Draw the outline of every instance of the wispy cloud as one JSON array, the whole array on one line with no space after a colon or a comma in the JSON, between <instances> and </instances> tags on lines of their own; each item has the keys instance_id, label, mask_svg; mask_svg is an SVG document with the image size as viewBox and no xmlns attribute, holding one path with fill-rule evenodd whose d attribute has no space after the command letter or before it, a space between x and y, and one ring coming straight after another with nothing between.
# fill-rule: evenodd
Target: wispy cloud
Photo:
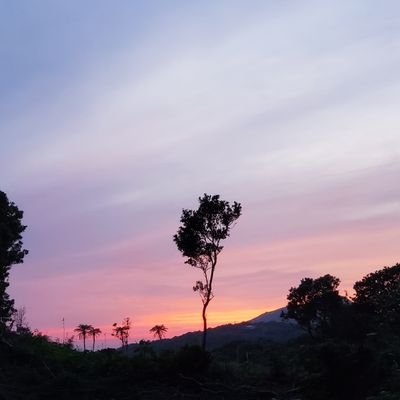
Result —
<instances>
[{"instance_id":1,"label":"wispy cloud","mask_svg":"<svg viewBox=\"0 0 400 400\"><path fill-rule=\"evenodd\" d=\"M196 207L196 197L205 192L220 193L225 199L242 201L245 212L227 245L224 258L232 267L220 271L221 296L214 305L216 313L258 309L284 301L285 291L305 273L338 272L346 285L373 266L395 261L396 251L393 236L399 221L400 125L398 106L400 98L399 5L394 0L379 8L371 1L360 3L337 2L328 6L317 1L287 4L259 1L240 3L232 2L210 3L147 2L145 6L127 1L111 9L107 2L57 5L46 3L38 7L8 5L0 29L13 39L0 42L4 72L0 79L1 93L2 143L0 165L2 187L26 212L26 244L32 250L25 266L13 272L13 293L20 303L35 304L34 319L39 326L54 326L55 309L77 313L80 322L87 315L108 316L128 312L129 306L142 317L156 313L157 304L163 300L170 314L190 292L194 272L185 267L171 240L182 208ZM236 303L232 287L246 294L248 302ZM189 315L199 299L192 298L185 309L175 311ZM45 299L51 296L59 299L50 305Z\"/></svg>"}]
</instances>

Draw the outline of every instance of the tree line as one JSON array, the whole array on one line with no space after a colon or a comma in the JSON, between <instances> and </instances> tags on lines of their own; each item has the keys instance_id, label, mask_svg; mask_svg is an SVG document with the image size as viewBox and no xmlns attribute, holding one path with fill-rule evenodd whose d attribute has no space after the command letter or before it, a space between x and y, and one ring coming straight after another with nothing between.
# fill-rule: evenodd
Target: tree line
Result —
<instances>
[{"instance_id":1,"label":"tree line","mask_svg":"<svg viewBox=\"0 0 400 400\"><path fill-rule=\"evenodd\" d=\"M400 264L396 264L390 267L387 266L368 274L354 284L354 296L340 296L339 291L340 279L329 274L316 278L303 278L298 286L290 288L287 298L288 302L286 309L282 314L282 318L295 320L311 337L316 339L325 337L342 336L356 340L363 340L368 336L376 335L380 331L391 332L400 337Z\"/></svg>"},{"instance_id":2,"label":"tree line","mask_svg":"<svg viewBox=\"0 0 400 400\"><path fill-rule=\"evenodd\" d=\"M121 347L125 350L127 350L130 332L132 325L131 319L127 316L119 326L116 322L111 326L113 326L111 335L119 339L121 343ZM86 351L86 339L92 337L92 352L95 348L96 339L102 332L100 328L96 328L89 324L80 324L73 330L77 334L79 339L83 340L83 350ZM168 329L164 324L159 325L155 325L148 331L153 334L154 338L158 338L158 340L162 340L165 336ZM74 340L70 337L70 341Z\"/></svg>"}]
</instances>

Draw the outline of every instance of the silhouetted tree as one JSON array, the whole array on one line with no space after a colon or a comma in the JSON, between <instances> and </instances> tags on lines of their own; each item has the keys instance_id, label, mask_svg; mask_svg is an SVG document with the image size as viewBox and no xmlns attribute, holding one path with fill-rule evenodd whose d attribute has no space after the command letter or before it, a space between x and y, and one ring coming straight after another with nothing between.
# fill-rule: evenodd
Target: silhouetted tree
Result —
<instances>
[{"instance_id":1,"label":"silhouetted tree","mask_svg":"<svg viewBox=\"0 0 400 400\"><path fill-rule=\"evenodd\" d=\"M73 349L74 338L73 334L72 336L66 336L64 339L63 346L64 346L70 349Z\"/></svg>"},{"instance_id":2,"label":"silhouetted tree","mask_svg":"<svg viewBox=\"0 0 400 400\"><path fill-rule=\"evenodd\" d=\"M91 325L85 324L81 324L76 328L73 330L78 334L78 338L81 339L83 339L84 351L86 351L86 338L90 335L93 328L93 326Z\"/></svg>"},{"instance_id":3,"label":"silhouetted tree","mask_svg":"<svg viewBox=\"0 0 400 400\"><path fill-rule=\"evenodd\" d=\"M346 300L339 295L338 287L340 283L340 279L328 274L317 279L307 278L302 279L299 286L290 288L287 298L288 302L287 311L282 313L283 318L296 320L312 337L315 333L322 334L326 334L331 327L332 318L337 311Z\"/></svg>"},{"instance_id":4,"label":"silhouetted tree","mask_svg":"<svg viewBox=\"0 0 400 400\"><path fill-rule=\"evenodd\" d=\"M184 262L202 271L204 280L198 280L192 290L199 292L202 303L203 334L202 345L204 351L206 347L207 321L206 313L208 305L214 296L213 291L213 284L215 269L219 254L223 248L221 241L229 237L231 228L241 214L242 207L240 203L234 202L232 206L227 201L221 200L219 195L205 195L199 198L199 206L197 210L191 210L183 209L180 221L182 225L174 236L174 240L179 250L188 259Z\"/></svg>"},{"instance_id":5,"label":"silhouetted tree","mask_svg":"<svg viewBox=\"0 0 400 400\"><path fill-rule=\"evenodd\" d=\"M95 345L96 337L100 335L102 332L100 328L96 328L92 327L91 328L89 332L89 336L93 337L92 338L92 351L96 350L95 349Z\"/></svg>"},{"instance_id":6,"label":"silhouetted tree","mask_svg":"<svg viewBox=\"0 0 400 400\"><path fill-rule=\"evenodd\" d=\"M13 315L13 326L15 326L15 329L17 333L26 333L30 332L30 329L27 321L26 314L26 309L23 305L23 307L20 307L16 310L15 311Z\"/></svg>"},{"instance_id":7,"label":"silhouetted tree","mask_svg":"<svg viewBox=\"0 0 400 400\"><path fill-rule=\"evenodd\" d=\"M163 337L164 337L168 329L163 324L161 325L156 325L149 330L150 333L153 333L154 337L158 337L160 341Z\"/></svg>"},{"instance_id":8,"label":"silhouetted tree","mask_svg":"<svg viewBox=\"0 0 400 400\"><path fill-rule=\"evenodd\" d=\"M122 345L123 348L127 349L129 336L129 332L131 328L131 321L129 317L128 317L123 320L123 322L121 326L120 326L115 323L113 325L113 331L112 336L116 337L121 341Z\"/></svg>"},{"instance_id":9,"label":"silhouetted tree","mask_svg":"<svg viewBox=\"0 0 400 400\"><path fill-rule=\"evenodd\" d=\"M384 325L390 327L400 333L400 263L390 267L385 267L367 275L360 281L356 282L354 286L355 294L353 299L354 303L361 310L372 316L375 322L379 325Z\"/></svg>"},{"instance_id":10,"label":"silhouetted tree","mask_svg":"<svg viewBox=\"0 0 400 400\"><path fill-rule=\"evenodd\" d=\"M8 280L9 276L9 272L12 265L22 263L24 258L29 252L23 248L22 235L26 228L21 222L23 217L23 211L19 210L16 205L8 200L7 196L4 192L0 191L0 334L7 327L11 320L14 310L14 302L9 296L6 291L9 284Z\"/></svg>"}]
</instances>

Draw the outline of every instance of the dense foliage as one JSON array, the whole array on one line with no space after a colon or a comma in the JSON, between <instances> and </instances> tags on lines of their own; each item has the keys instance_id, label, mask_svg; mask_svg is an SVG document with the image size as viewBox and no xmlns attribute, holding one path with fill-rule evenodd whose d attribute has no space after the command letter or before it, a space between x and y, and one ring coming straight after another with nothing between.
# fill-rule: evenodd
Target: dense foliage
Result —
<instances>
[{"instance_id":1,"label":"dense foliage","mask_svg":"<svg viewBox=\"0 0 400 400\"><path fill-rule=\"evenodd\" d=\"M187 346L175 351L155 352L150 342L141 342L132 357L127 357L124 352L112 349L93 352L83 352L75 350L70 346L52 342L43 335L26 332L22 334L11 333L7 339L10 346L0 344L0 398L17 400L76 399L122 400L135 399L294 399L314 400L359 399L398 399L400 394L399 378L400 344L398 337L382 335L369 337L362 343L336 338L316 341L306 336L288 343L279 343L262 340L255 342L235 342L209 353L196 346Z\"/></svg>"},{"instance_id":2,"label":"dense foliage","mask_svg":"<svg viewBox=\"0 0 400 400\"><path fill-rule=\"evenodd\" d=\"M354 302L358 307L360 313L367 313L371 321L375 326L382 327L395 331L400 335L400 264L397 264L392 267L386 267L380 270L367 275L362 280L355 283L354 287L355 293Z\"/></svg>"},{"instance_id":3,"label":"dense foliage","mask_svg":"<svg viewBox=\"0 0 400 400\"><path fill-rule=\"evenodd\" d=\"M340 279L328 274L317 279L307 278L302 279L299 286L290 288L288 298L287 311L282 316L287 319L293 319L297 321L300 326L304 327L311 336L317 336L326 335L332 332L333 324L336 316L341 308L347 302L339 294L338 288L340 283Z\"/></svg>"},{"instance_id":4,"label":"dense foliage","mask_svg":"<svg viewBox=\"0 0 400 400\"><path fill-rule=\"evenodd\" d=\"M12 265L22 263L24 258L28 251L23 248L22 235L26 228L22 223L23 213L13 202L10 202L7 196L4 192L0 191L0 336L12 320L12 314L15 312L13 299L11 299L6 291L9 285L8 281L10 269Z\"/></svg>"}]
</instances>

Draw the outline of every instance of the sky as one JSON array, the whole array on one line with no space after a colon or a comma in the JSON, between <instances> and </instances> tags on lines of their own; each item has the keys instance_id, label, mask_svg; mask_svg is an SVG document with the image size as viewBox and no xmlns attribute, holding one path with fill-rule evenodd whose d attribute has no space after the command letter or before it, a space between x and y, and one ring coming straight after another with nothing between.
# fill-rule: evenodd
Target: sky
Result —
<instances>
[{"instance_id":1,"label":"sky","mask_svg":"<svg viewBox=\"0 0 400 400\"><path fill-rule=\"evenodd\" d=\"M105 334L98 346L112 345L111 325L130 315L133 322L131 340L152 338L148 330L157 323L168 326L168 337L201 328L201 301L191 289L200 272L185 264L172 239L177 230L182 209L195 209L202 193L219 194L224 200L241 202L244 211L219 257L215 281L215 297L208 310L210 325L239 322L285 305L288 289L299 284L301 278L332 274L340 277L342 293L368 272L400 262L400 5L397 0L369 1L172 1L51 0L10 2L0 0L0 189L25 212L24 246L30 251L23 264L12 267L9 290L18 307L25 305L30 326L54 337L62 337L62 317L69 335L80 322L99 326Z\"/></svg>"}]
</instances>

